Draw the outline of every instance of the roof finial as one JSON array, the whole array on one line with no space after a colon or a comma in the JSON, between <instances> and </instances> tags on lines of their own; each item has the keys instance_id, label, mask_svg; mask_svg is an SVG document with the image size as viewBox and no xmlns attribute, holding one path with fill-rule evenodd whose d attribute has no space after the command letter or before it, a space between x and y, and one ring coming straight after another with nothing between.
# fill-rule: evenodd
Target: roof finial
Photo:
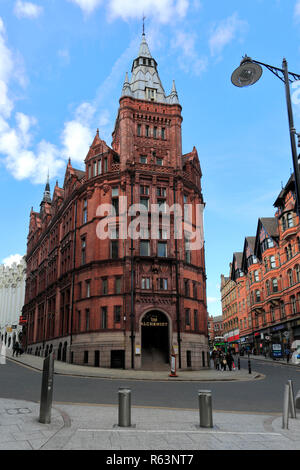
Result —
<instances>
[{"instance_id":1,"label":"roof finial","mask_svg":"<svg viewBox=\"0 0 300 470\"><path fill-rule=\"evenodd\" d=\"M143 37L145 34L145 20L146 18L143 12Z\"/></svg>"}]
</instances>

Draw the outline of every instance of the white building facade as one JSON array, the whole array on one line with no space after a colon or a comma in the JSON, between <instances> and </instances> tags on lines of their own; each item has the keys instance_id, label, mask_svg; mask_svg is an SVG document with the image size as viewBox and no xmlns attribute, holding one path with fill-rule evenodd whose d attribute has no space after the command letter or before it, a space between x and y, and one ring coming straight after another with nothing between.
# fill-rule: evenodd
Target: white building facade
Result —
<instances>
[{"instance_id":1,"label":"white building facade","mask_svg":"<svg viewBox=\"0 0 300 470\"><path fill-rule=\"evenodd\" d=\"M19 334L22 330L22 326L19 325L19 319L22 314L22 309L24 304L25 296L26 265L25 258L22 258L19 264L14 263L10 266L0 265L0 339L5 346L11 349L15 341L19 341Z\"/></svg>"}]
</instances>

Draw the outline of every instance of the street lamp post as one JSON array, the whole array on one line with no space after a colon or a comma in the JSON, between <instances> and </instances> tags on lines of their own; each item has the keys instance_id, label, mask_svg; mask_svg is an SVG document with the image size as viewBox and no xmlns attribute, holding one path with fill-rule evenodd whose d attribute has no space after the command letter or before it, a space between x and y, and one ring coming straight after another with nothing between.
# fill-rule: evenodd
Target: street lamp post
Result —
<instances>
[{"instance_id":1,"label":"street lamp post","mask_svg":"<svg viewBox=\"0 0 300 470\"><path fill-rule=\"evenodd\" d=\"M300 175L297 151L296 143L295 139L296 133L294 126L293 114L292 110L290 90L290 84L300 79L300 75L288 71L288 67L286 59L283 58L282 69L254 60L246 55L241 62L240 66L232 73L231 80L234 85L238 87L243 87L252 85L260 79L262 75L262 66L265 67L280 79L285 85L287 109L288 113L289 126L293 163L295 183L296 201L296 212L300 217Z\"/></svg>"}]
</instances>

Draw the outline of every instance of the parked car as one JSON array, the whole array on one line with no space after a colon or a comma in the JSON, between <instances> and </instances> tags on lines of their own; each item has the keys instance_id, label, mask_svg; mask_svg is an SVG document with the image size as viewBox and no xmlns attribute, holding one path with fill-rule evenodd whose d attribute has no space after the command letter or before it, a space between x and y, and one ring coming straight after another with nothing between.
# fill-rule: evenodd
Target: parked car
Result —
<instances>
[{"instance_id":1,"label":"parked car","mask_svg":"<svg viewBox=\"0 0 300 470\"><path fill-rule=\"evenodd\" d=\"M292 353L291 362L294 364L299 364L300 366L300 340L297 340L293 342L291 348Z\"/></svg>"}]
</instances>

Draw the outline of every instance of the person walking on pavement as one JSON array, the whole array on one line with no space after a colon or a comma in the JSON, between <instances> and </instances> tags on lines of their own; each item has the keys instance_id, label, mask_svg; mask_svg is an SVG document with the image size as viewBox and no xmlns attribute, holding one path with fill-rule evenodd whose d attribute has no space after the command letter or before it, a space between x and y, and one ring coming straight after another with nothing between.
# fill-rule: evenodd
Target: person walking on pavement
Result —
<instances>
[{"instance_id":1,"label":"person walking on pavement","mask_svg":"<svg viewBox=\"0 0 300 470\"><path fill-rule=\"evenodd\" d=\"M289 363L290 355L290 351L288 347L287 346L285 350L286 360L287 358L287 363Z\"/></svg>"},{"instance_id":2,"label":"person walking on pavement","mask_svg":"<svg viewBox=\"0 0 300 470\"><path fill-rule=\"evenodd\" d=\"M217 369L217 351L214 349L212 353L212 357L214 365L214 369Z\"/></svg>"},{"instance_id":3,"label":"person walking on pavement","mask_svg":"<svg viewBox=\"0 0 300 470\"><path fill-rule=\"evenodd\" d=\"M232 371L233 358L231 353L229 350L228 353L226 355L226 361L230 372L231 371Z\"/></svg>"},{"instance_id":4,"label":"person walking on pavement","mask_svg":"<svg viewBox=\"0 0 300 470\"><path fill-rule=\"evenodd\" d=\"M18 357L19 345L18 341L16 341L13 346L13 357L16 353L16 357L17 355Z\"/></svg>"},{"instance_id":5,"label":"person walking on pavement","mask_svg":"<svg viewBox=\"0 0 300 470\"><path fill-rule=\"evenodd\" d=\"M227 365L225 353L224 355L223 351L220 355L221 369L222 371L226 371L226 365Z\"/></svg>"}]
</instances>

